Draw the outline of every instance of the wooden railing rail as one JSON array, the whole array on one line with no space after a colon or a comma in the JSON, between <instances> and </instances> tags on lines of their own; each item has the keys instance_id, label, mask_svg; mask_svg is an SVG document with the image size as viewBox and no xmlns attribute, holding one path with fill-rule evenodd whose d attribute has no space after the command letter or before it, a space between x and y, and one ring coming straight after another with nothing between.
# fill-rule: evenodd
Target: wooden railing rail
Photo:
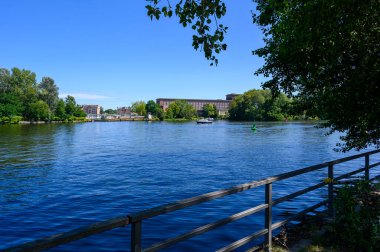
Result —
<instances>
[{"instance_id":1,"label":"wooden railing rail","mask_svg":"<svg viewBox=\"0 0 380 252\"><path fill-rule=\"evenodd\" d=\"M370 169L379 166L380 162L370 164L370 156L374 154L380 153L380 149L343 158L311 166L301 169L266 178L261 180L254 181L229 188L212 192L160 206L128 215L101 222L96 223L92 225L44 238L9 248L3 251L38 251L63 244L95 234L131 224L131 251L135 252L144 251L156 251L173 245L180 242L256 213L260 211L265 210L264 228L217 251L231 251L241 246L246 244L259 237L265 235L265 247L270 251L272 239L272 231L280 227L293 220L298 218L327 204L328 212L330 216L334 215L333 203L334 197L334 183L359 173L364 172L364 179L370 180ZM260 186L265 186L265 203L235 214L220 220L197 228L183 234L152 245L148 248L142 249L142 221L153 217L171 212L233 194L245 191ZM276 205L325 186L328 185L328 198L282 221L272 224L272 207ZM272 199L272 184L279 181L321 169L328 168L328 174L329 182L322 182L276 199ZM334 165L357 159L365 156L365 163L363 168L344 174L334 178Z\"/></svg>"}]
</instances>

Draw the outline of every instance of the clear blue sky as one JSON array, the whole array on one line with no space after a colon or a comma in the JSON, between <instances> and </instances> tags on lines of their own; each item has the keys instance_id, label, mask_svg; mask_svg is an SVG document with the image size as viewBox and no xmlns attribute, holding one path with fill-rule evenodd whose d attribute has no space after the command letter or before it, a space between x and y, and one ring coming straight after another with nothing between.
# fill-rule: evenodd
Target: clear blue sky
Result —
<instances>
[{"instance_id":1,"label":"clear blue sky","mask_svg":"<svg viewBox=\"0 0 380 252\"><path fill-rule=\"evenodd\" d=\"M263 45L261 31L252 23L251 12L255 7L251 0L226 0L228 11L223 23L230 27L227 36L228 50L219 56L219 66L210 68L209 62L204 59L203 54L192 49L192 30L179 25L176 18L151 21L146 12L144 0L27 0L1 0L0 29L1 33L0 48L0 67L10 68L15 67L31 70L37 74L38 80L45 76L53 77L60 89L60 95L73 94L79 104L99 104L106 108L115 108L119 106L129 106L133 101L155 99L159 97L182 98L198 98L223 99L227 93L241 93L253 88L259 88L264 77L256 77L253 73L264 62L256 56L252 56L251 51Z\"/></svg>"}]
</instances>

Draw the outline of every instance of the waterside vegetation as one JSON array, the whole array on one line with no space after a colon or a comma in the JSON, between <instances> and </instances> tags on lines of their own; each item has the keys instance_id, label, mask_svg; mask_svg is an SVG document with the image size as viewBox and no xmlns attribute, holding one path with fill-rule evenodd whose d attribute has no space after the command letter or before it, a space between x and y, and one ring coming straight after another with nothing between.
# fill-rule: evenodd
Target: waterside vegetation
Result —
<instances>
[{"instance_id":1,"label":"waterside vegetation","mask_svg":"<svg viewBox=\"0 0 380 252\"><path fill-rule=\"evenodd\" d=\"M16 124L23 120L30 121L61 121L65 122L74 121L85 121L86 115L79 105L77 105L74 97L68 95L64 100L59 98L59 89L52 78L48 77L43 77L40 83L37 82L35 73L25 69L12 68L11 70L5 69L0 69L0 123L5 123Z\"/></svg>"}]
</instances>

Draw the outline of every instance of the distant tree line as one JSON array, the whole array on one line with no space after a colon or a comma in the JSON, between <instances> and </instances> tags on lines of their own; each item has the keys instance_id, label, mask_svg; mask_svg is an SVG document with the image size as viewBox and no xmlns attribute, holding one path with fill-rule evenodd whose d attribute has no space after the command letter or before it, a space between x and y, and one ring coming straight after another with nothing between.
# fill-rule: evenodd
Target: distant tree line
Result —
<instances>
[{"instance_id":1,"label":"distant tree line","mask_svg":"<svg viewBox=\"0 0 380 252\"><path fill-rule=\"evenodd\" d=\"M183 100L179 100L175 101L169 105L168 109L165 111L155 102L153 100L149 100L146 104L144 101L137 101L133 103L132 102L131 111L138 114L138 115L145 116L149 114L161 120L168 119L185 119L189 120L197 117L197 113L194 107L185 101Z\"/></svg>"},{"instance_id":2,"label":"distant tree line","mask_svg":"<svg viewBox=\"0 0 380 252\"><path fill-rule=\"evenodd\" d=\"M17 123L22 120L39 121L46 121L57 120L62 121L83 120L86 115L79 105L76 104L75 98L71 96L67 96L65 100L60 99L59 96L58 88L53 79L49 77L43 77L40 83L37 82L35 73L28 70L13 68L10 70L2 68L0 70L0 123Z\"/></svg>"},{"instance_id":3,"label":"distant tree line","mask_svg":"<svg viewBox=\"0 0 380 252\"><path fill-rule=\"evenodd\" d=\"M290 98L281 93L273 97L271 90L257 90L253 89L248 91L241 95L235 97L231 104L226 118L230 120L249 121L277 121L296 120L323 119L323 115L316 110L315 107L311 106L306 101L299 98ZM161 120L165 119L170 120L184 119L188 120L198 118L197 110L190 104L184 100L177 100L169 104L165 112L155 101L151 100L146 103L143 101L132 102L131 111L141 116L145 116L149 114ZM210 103L203 106L202 117L215 118L219 117L217 109L215 105Z\"/></svg>"},{"instance_id":4,"label":"distant tree line","mask_svg":"<svg viewBox=\"0 0 380 252\"><path fill-rule=\"evenodd\" d=\"M319 118L315 110L306 110L310 107L306 103L301 100L288 98L286 95L281 93L275 97L272 96L272 92L269 90L257 90L253 89L248 91L243 94L236 97L234 99L231 103L229 111L229 120L262 121L274 121L295 120L314 119Z\"/></svg>"}]
</instances>

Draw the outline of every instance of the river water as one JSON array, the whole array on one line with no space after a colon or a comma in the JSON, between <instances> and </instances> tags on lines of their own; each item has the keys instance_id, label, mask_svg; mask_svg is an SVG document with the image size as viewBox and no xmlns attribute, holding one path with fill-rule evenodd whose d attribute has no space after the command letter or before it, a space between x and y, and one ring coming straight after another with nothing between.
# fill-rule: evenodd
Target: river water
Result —
<instances>
[{"instance_id":1,"label":"river water","mask_svg":"<svg viewBox=\"0 0 380 252\"><path fill-rule=\"evenodd\" d=\"M182 123L150 122L130 122L30 125L1 125L0 131L0 249L121 215L125 215L152 207L228 187L339 158L357 153L339 153L332 150L339 139L337 134L326 136L326 130L314 127L312 123L257 123L257 131L252 133L250 123L218 121L210 125L198 125L194 122ZM263 187L219 199L145 221L143 225L143 247L228 216L263 202ZM263 214L259 213L179 244L166 251L213 251L262 228ZM52 249L51 251L116 251L129 250L130 227L116 229ZM328 173L324 170L274 184L274 199L320 182ZM281 205L274 209L275 221L320 201L326 193L325 188ZM362 167L365 161L361 159L340 167L342 171Z\"/></svg>"}]
</instances>

